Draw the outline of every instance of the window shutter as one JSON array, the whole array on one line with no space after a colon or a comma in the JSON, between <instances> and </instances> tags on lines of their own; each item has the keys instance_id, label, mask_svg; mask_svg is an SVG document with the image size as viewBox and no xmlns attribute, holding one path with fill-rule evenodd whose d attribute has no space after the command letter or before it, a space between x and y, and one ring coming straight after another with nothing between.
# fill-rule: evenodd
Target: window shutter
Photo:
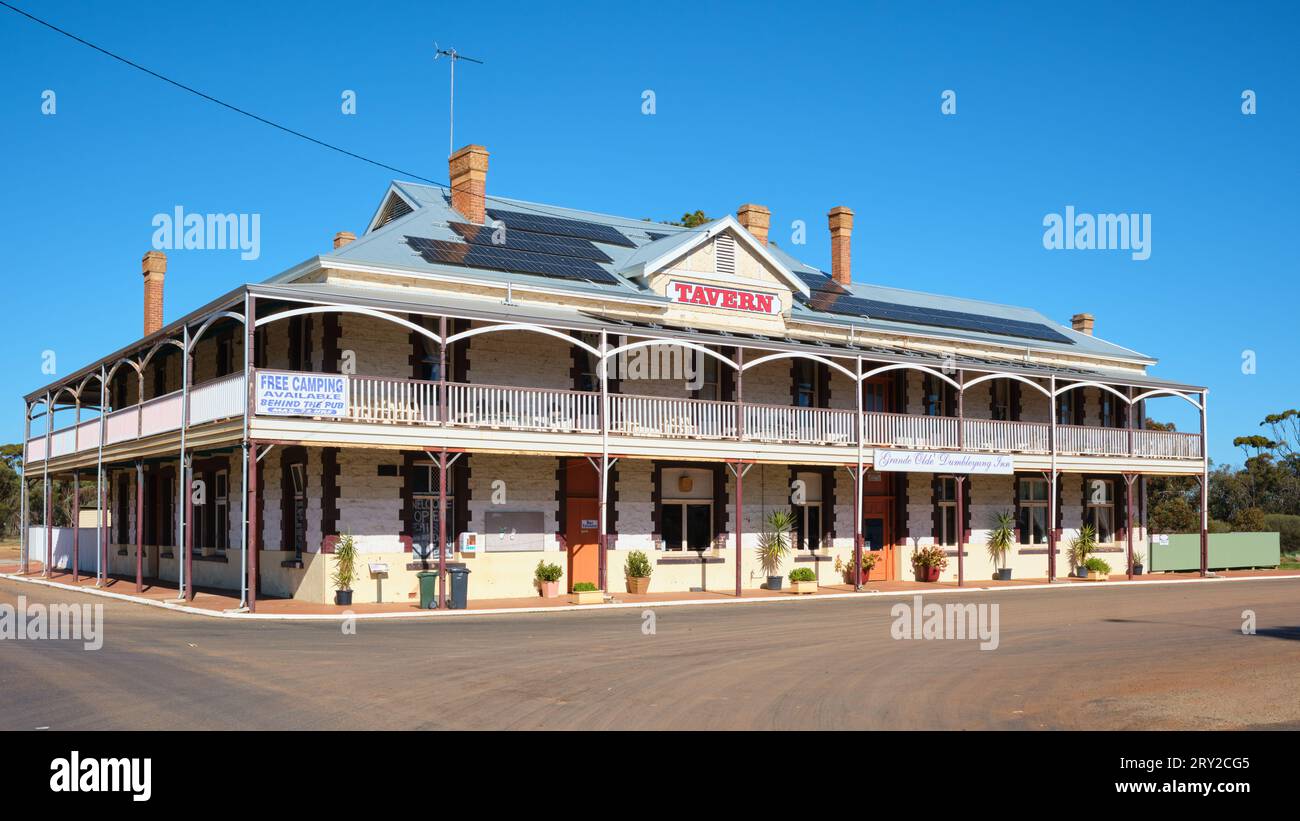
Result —
<instances>
[{"instance_id":1,"label":"window shutter","mask_svg":"<svg viewBox=\"0 0 1300 821\"><path fill-rule=\"evenodd\" d=\"M715 262L716 273L734 275L736 271L736 249L734 237L726 233L717 235L714 242Z\"/></svg>"}]
</instances>

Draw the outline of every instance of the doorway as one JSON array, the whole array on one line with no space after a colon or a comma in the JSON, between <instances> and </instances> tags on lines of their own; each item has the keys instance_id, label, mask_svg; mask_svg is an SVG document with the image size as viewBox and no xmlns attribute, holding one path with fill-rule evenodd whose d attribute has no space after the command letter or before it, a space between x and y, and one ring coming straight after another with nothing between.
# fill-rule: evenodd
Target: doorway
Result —
<instances>
[{"instance_id":1,"label":"doorway","mask_svg":"<svg viewBox=\"0 0 1300 821\"><path fill-rule=\"evenodd\" d=\"M889 581L896 580L898 576L894 538L894 529L893 514L894 502L892 497L866 497L863 502L863 552L870 551L878 558L870 573L870 580L875 581Z\"/></svg>"},{"instance_id":2,"label":"doorway","mask_svg":"<svg viewBox=\"0 0 1300 821\"><path fill-rule=\"evenodd\" d=\"M600 586L599 535L599 474L595 467L585 458L570 458L565 463L564 491L565 539L568 555L568 580L570 593L576 583L587 582Z\"/></svg>"}]
</instances>

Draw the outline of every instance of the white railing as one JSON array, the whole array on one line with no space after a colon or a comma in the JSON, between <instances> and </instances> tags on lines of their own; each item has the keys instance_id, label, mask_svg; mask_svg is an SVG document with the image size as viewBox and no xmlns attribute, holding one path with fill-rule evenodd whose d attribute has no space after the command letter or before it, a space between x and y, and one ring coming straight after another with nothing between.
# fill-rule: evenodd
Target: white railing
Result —
<instances>
[{"instance_id":1,"label":"white railing","mask_svg":"<svg viewBox=\"0 0 1300 821\"><path fill-rule=\"evenodd\" d=\"M666 398L618 394L610 394L610 433L640 436L655 436L685 438L729 439L735 437L737 413L733 403L704 400Z\"/></svg>"},{"instance_id":2,"label":"white railing","mask_svg":"<svg viewBox=\"0 0 1300 821\"><path fill-rule=\"evenodd\" d=\"M141 405L141 436L147 436L180 428L181 422L183 403L181 392L177 391L148 401Z\"/></svg>"},{"instance_id":3,"label":"white railing","mask_svg":"<svg viewBox=\"0 0 1300 821\"><path fill-rule=\"evenodd\" d=\"M966 450L1044 454L1050 452L1051 427L1050 423L1039 423L964 419L962 448Z\"/></svg>"},{"instance_id":4,"label":"white railing","mask_svg":"<svg viewBox=\"0 0 1300 821\"><path fill-rule=\"evenodd\" d=\"M1133 455L1138 457L1171 458L1202 458L1201 442L1199 434L1160 431L1134 430Z\"/></svg>"},{"instance_id":5,"label":"white railing","mask_svg":"<svg viewBox=\"0 0 1300 821\"><path fill-rule=\"evenodd\" d=\"M1129 452L1129 430L1122 428L1099 428L1069 425L1057 425L1058 453L1076 455L1126 456Z\"/></svg>"},{"instance_id":6,"label":"white railing","mask_svg":"<svg viewBox=\"0 0 1300 821\"><path fill-rule=\"evenodd\" d=\"M136 405L112 412L108 416L106 420L106 429L105 444L113 444L134 439L138 436L140 412L140 407Z\"/></svg>"},{"instance_id":7,"label":"white railing","mask_svg":"<svg viewBox=\"0 0 1300 821\"><path fill-rule=\"evenodd\" d=\"M82 422L77 427L75 446L76 451L98 448L100 440L100 433L101 421L98 418Z\"/></svg>"},{"instance_id":8,"label":"white railing","mask_svg":"<svg viewBox=\"0 0 1300 821\"><path fill-rule=\"evenodd\" d=\"M543 430L559 432L598 432L600 428L600 397L598 393L453 383L447 383L448 424L454 426Z\"/></svg>"},{"instance_id":9,"label":"white railing","mask_svg":"<svg viewBox=\"0 0 1300 821\"><path fill-rule=\"evenodd\" d=\"M189 393L189 425L197 424L229 417L242 416L247 400L243 373L242 372L191 387Z\"/></svg>"},{"instance_id":10,"label":"white railing","mask_svg":"<svg viewBox=\"0 0 1300 821\"><path fill-rule=\"evenodd\" d=\"M857 441L853 411L771 405L744 404L744 421L743 436L747 440L833 444L853 444Z\"/></svg>"},{"instance_id":11,"label":"white railing","mask_svg":"<svg viewBox=\"0 0 1300 821\"><path fill-rule=\"evenodd\" d=\"M350 404L348 418L355 421L389 423L433 423L438 419L436 382L360 376L349 376L349 396Z\"/></svg>"},{"instance_id":12,"label":"white railing","mask_svg":"<svg viewBox=\"0 0 1300 821\"><path fill-rule=\"evenodd\" d=\"M76 446L76 430L72 427L59 430L53 432L50 442L50 451L51 458L69 454L75 452Z\"/></svg>"},{"instance_id":13,"label":"white railing","mask_svg":"<svg viewBox=\"0 0 1300 821\"><path fill-rule=\"evenodd\" d=\"M864 444L872 446L918 449L956 449L958 444L957 417L921 416L867 411L864 415Z\"/></svg>"}]
</instances>

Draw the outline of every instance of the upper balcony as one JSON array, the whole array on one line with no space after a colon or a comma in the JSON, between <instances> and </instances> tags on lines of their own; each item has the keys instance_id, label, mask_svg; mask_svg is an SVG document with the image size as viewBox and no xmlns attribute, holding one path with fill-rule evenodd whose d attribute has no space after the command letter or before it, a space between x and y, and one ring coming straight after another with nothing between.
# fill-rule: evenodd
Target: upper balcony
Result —
<instances>
[{"instance_id":1,"label":"upper balcony","mask_svg":"<svg viewBox=\"0 0 1300 821\"><path fill-rule=\"evenodd\" d=\"M255 414L255 419L285 420L286 416L326 425L362 424L462 431L499 431L596 436L604 434L601 393L357 376L342 376L343 402L323 415ZM857 411L610 393L608 397L608 435L615 439L698 441L854 448L858 445ZM178 391L52 432L48 437L50 459L97 450L101 446L115 446L179 430L188 400L188 428L244 416L249 398L241 373L194 386L186 395ZM1053 454L1053 424L864 411L861 422L862 447L1018 454L1043 457ZM1056 425L1055 454L1061 457L1092 457L1199 462L1202 454L1201 437L1197 434L1125 428ZM28 440L27 457L30 463L45 461L47 435L37 435ZM300 372L260 370L255 375L313 376Z\"/></svg>"}]
</instances>

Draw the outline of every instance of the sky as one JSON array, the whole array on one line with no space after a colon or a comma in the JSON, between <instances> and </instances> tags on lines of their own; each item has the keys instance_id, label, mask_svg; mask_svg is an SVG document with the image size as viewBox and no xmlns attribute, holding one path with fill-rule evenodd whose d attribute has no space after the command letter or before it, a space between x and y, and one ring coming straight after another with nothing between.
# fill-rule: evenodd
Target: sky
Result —
<instances>
[{"instance_id":1,"label":"sky","mask_svg":"<svg viewBox=\"0 0 1300 821\"><path fill-rule=\"evenodd\" d=\"M140 337L142 255L152 247L155 214L255 213L260 219L260 254L243 260L239 250L170 250L164 320L171 321L242 283L261 281L329 248L335 231L362 232L392 178L447 179L448 62L433 59L435 43L485 61L457 65L455 143L483 143L491 152L488 193L662 221L699 208L715 218L751 201L772 209L772 239L808 263L830 270L826 211L840 204L855 209L854 280L1033 307L1066 324L1074 312L1093 312L1098 336L1160 359L1152 375L1209 387L1211 458L1240 463L1232 437L1257 433L1263 415L1300 405L1295 367L1300 159L1300 10L1288 3L1089 3L1086 14L1064 3L860 3L831 13L800 4L693 4L686 9L603 3L249 3L197 4L5 0L110 51L256 114L407 172L399 175L293 137L165 84L0 7L0 216L8 306L0 387L11 411L0 415L0 441L22 439L21 395L83 366ZM1120 249L1045 249L1043 219L1070 206L1078 213L1128 213L1150 218L1149 258ZM1153 400L1149 414L1195 431L1197 413L1179 399ZM796 220L806 225L806 245L793 242ZM348 91L355 94L355 114L342 111ZM1242 110L1249 89L1255 113Z\"/></svg>"}]
</instances>

